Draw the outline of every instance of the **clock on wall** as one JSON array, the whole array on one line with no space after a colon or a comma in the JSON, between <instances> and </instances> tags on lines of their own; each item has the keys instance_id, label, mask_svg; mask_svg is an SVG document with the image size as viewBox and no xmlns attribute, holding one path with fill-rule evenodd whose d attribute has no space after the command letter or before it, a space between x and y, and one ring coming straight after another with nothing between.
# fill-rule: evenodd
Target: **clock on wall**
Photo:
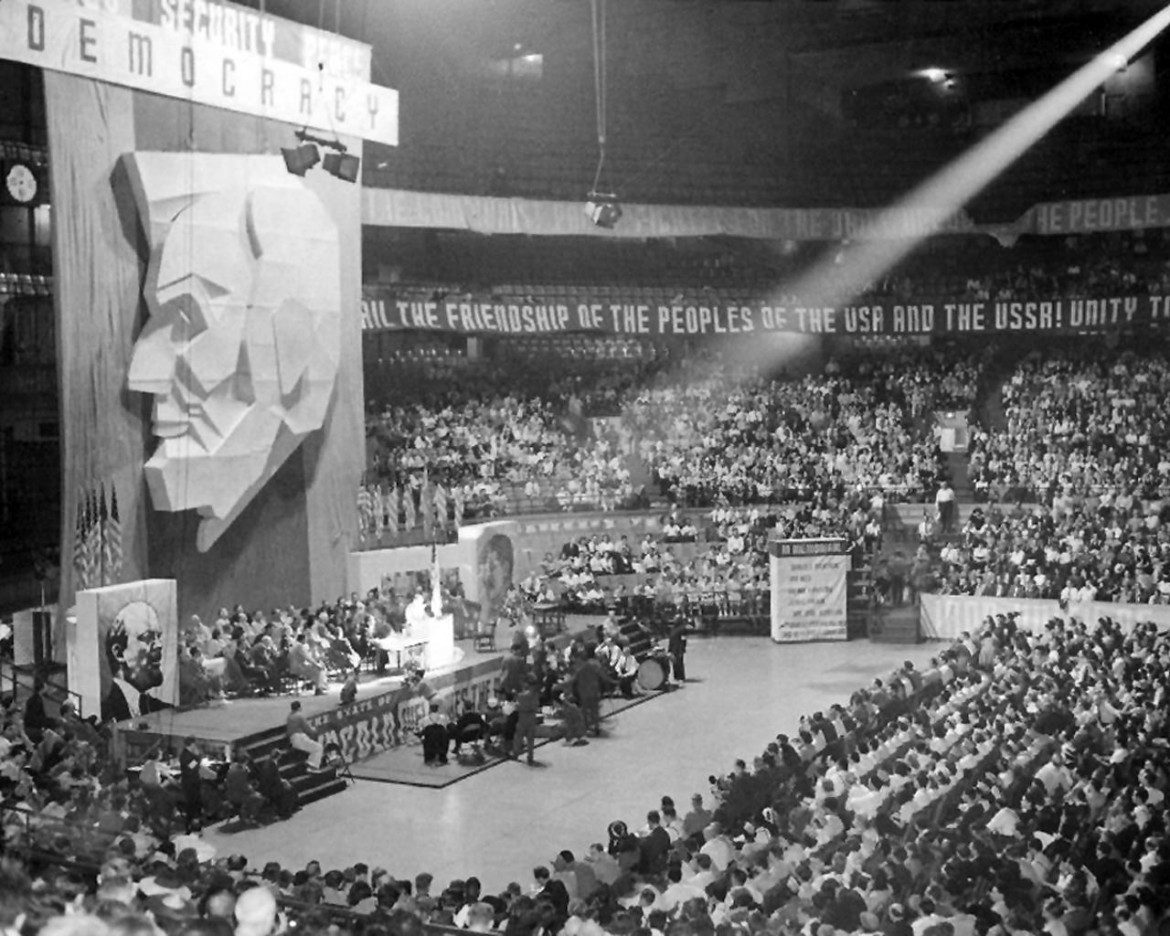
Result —
<instances>
[{"instance_id":1,"label":"clock on wall","mask_svg":"<svg viewBox=\"0 0 1170 936\"><path fill-rule=\"evenodd\" d=\"M37 174L29 163L15 159L3 165L3 194L9 202L21 205L30 205L37 201L40 191L40 180Z\"/></svg>"}]
</instances>

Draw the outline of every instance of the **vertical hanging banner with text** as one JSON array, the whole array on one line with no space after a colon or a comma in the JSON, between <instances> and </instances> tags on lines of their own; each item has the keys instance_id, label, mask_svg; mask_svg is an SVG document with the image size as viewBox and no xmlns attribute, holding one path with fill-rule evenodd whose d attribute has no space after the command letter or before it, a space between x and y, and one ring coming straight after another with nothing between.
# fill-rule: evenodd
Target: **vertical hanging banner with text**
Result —
<instances>
[{"instance_id":1,"label":"vertical hanging banner with text","mask_svg":"<svg viewBox=\"0 0 1170 936\"><path fill-rule=\"evenodd\" d=\"M845 540L838 538L820 539L777 539L769 542L771 593L771 638L777 642L799 642L821 640L845 640L847 635L847 574L851 562Z\"/></svg>"}]
</instances>

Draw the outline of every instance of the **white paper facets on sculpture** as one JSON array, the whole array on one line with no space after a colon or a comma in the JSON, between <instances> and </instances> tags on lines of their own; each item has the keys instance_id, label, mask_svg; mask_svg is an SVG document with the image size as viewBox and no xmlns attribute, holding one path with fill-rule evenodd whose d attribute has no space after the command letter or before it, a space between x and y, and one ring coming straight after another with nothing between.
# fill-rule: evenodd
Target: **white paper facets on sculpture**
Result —
<instances>
[{"instance_id":1,"label":"white paper facets on sculpture","mask_svg":"<svg viewBox=\"0 0 1170 936\"><path fill-rule=\"evenodd\" d=\"M170 512L194 509L201 515L196 548L207 551L310 432L321 429L334 391L340 359L340 251L337 225L317 195L299 178L288 174L281 157L208 154L135 153L125 157L139 212L150 241L151 253L144 293L150 316L135 344L129 375L129 388L154 396L153 432L160 442L144 468L154 508Z\"/></svg>"}]
</instances>

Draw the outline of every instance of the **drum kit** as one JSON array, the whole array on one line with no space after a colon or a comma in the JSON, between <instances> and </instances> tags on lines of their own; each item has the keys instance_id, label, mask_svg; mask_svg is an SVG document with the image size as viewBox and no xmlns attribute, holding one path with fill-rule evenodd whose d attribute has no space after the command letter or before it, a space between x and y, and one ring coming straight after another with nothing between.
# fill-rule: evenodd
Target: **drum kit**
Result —
<instances>
[{"instance_id":1,"label":"drum kit","mask_svg":"<svg viewBox=\"0 0 1170 936\"><path fill-rule=\"evenodd\" d=\"M638 685L645 691L656 691L664 687L671 671L671 662L669 654L661 650L654 650L639 663L637 678Z\"/></svg>"}]
</instances>

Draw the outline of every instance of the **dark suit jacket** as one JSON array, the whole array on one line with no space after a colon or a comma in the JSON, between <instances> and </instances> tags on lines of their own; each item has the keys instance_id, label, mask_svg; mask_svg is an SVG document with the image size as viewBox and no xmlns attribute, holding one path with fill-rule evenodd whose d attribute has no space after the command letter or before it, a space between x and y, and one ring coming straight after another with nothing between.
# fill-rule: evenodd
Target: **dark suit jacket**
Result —
<instances>
[{"instance_id":1,"label":"dark suit jacket","mask_svg":"<svg viewBox=\"0 0 1170 936\"><path fill-rule=\"evenodd\" d=\"M556 908L558 915L564 917L568 917L569 894L563 882L554 878L550 878L536 897L543 897L550 900Z\"/></svg>"},{"instance_id":2,"label":"dark suit jacket","mask_svg":"<svg viewBox=\"0 0 1170 936\"><path fill-rule=\"evenodd\" d=\"M112 684L109 692L102 702L101 709L101 717L102 721L114 720L119 721L126 720L132 717L129 705L120 686ZM147 714L172 708L170 704L161 701L144 692L139 695L140 714Z\"/></svg>"},{"instance_id":3,"label":"dark suit jacket","mask_svg":"<svg viewBox=\"0 0 1170 936\"><path fill-rule=\"evenodd\" d=\"M665 866L667 854L670 850L671 845L669 835L663 827L657 826L639 840L641 857L640 868L644 873L657 873Z\"/></svg>"}]
</instances>

